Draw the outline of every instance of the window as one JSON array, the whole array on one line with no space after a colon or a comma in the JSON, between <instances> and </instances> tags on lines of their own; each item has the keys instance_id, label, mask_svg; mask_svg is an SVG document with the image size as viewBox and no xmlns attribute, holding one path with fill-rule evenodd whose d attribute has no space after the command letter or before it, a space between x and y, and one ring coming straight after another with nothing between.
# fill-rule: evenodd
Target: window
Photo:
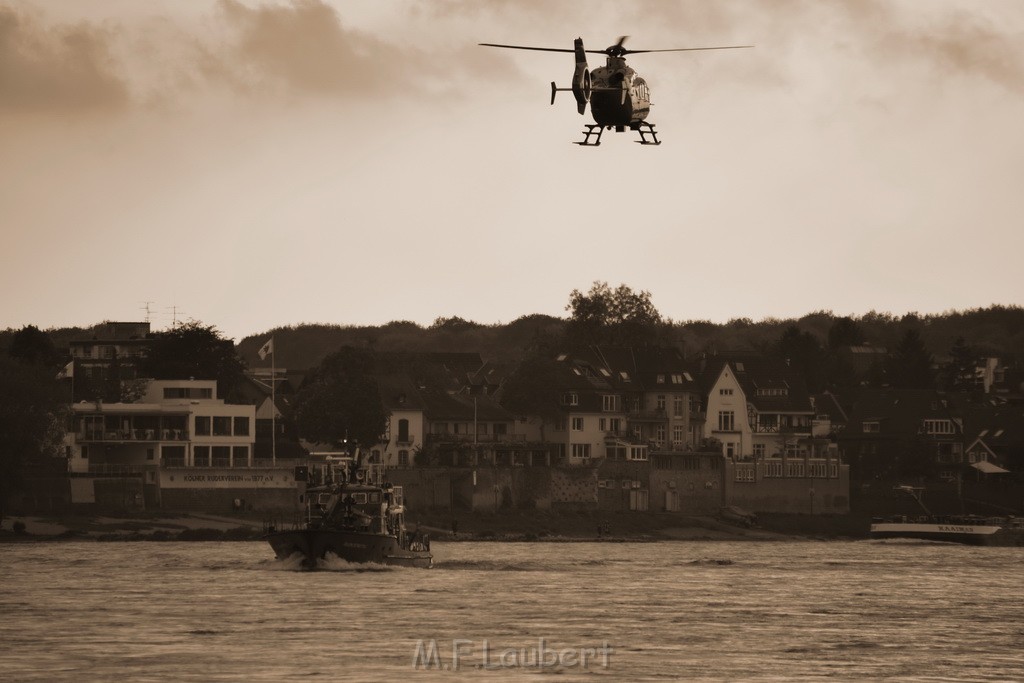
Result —
<instances>
[{"instance_id":1,"label":"window","mask_svg":"<svg viewBox=\"0 0 1024 683\"><path fill-rule=\"evenodd\" d=\"M555 431L567 431L567 418L559 418L555 420L555 425L554 427Z\"/></svg>"},{"instance_id":2,"label":"window","mask_svg":"<svg viewBox=\"0 0 1024 683\"><path fill-rule=\"evenodd\" d=\"M234 446L232 450L232 467L243 467L248 466L249 448L246 446Z\"/></svg>"},{"instance_id":3,"label":"window","mask_svg":"<svg viewBox=\"0 0 1024 683\"><path fill-rule=\"evenodd\" d=\"M656 401L656 409L660 411L664 411L666 407L666 395L658 395Z\"/></svg>"},{"instance_id":4,"label":"window","mask_svg":"<svg viewBox=\"0 0 1024 683\"><path fill-rule=\"evenodd\" d=\"M659 375L656 375L656 382L657 384L661 384L665 383L665 375L661 374L657 374Z\"/></svg>"},{"instance_id":5,"label":"window","mask_svg":"<svg viewBox=\"0 0 1024 683\"><path fill-rule=\"evenodd\" d=\"M685 440L685 428L681 425L674 425L673 428L673 437L672 439L675 445L678 446L682 444Z\"/></svg>"},{"instance_id":6,"label":"window","mask_svg":"<svg viewBox=\"0 0 1024 683\"><path fill-rule=\"evenodd\" d=\"M683 397L679 396L675 396L673 399L673 415L676 417L684 417L684 410L685 402Z\"/></svg>"},{"instance_id":7,"label":"window","mask_svg":"<svg viewBox=\"0 0 1024 683\"><path fill-rule=\"evenodd\" d=\"M234 435L239 436L245 436L249 435L249 417L234 417Z\"/></svg>"},{"instance_id":8,"label":"window","mask_svg":"<svg viewBox=\"0 0 1024 683\"><path fill-rule=\"evenodd\" d=\"M398 422L398 430L397 441L401 443L409 443L409 423L408 419L400 419Z\"/></svg>"},{"instance_id":9,"label":"window","mask_svg":"<svg viewBox=\"0 0 1024 683\"><path fill-rule=\"evenodd\" d=\"M671 376L671 380L673 384L682 384L683 382L683 376L680 374L672 374Z\"/></svg>"},{"instance_id":10,"label":"window","mask_svg":"<svg viewBox=\"0 0 1024 683\"><path fill-rule=\"evenodd\" d=\"M398 450L398 464L401 466L407 466L409 463L409 450Z\"/></svg>"},{"instance_id":11,"label":"window","mask_svg":"<svg viewBox=\"0 0 1024 683\"><path fill-rule=\"evenodd\" d=\"M506 423L494 423L492 431L495 436L502 436L507 434L507 430L508 426Z\"/></svg>"},{"instance_id":12,"label":"window","mask_svg":"<svg viewBox=\"0 0 1024 683\"><path fill-rule=\"evenodd\" d=\"M590 459L590 444L572 444L572 457L576 459Z\"/></svg>"},{"instance_id":13,"label":"window","mask_svg":"<svg viewBox=\"0 0 1024 683\"><path fill-rule=\"evenodd\" d=\"M580 417L572 417L572 431L584 431L584 418Z\"/></svg>"},{"instance_id":14,"label":"window","mask_svg":"<svg viewBox=\"0 0 1024 683\"><path fill-rule=\"evenodd\" d=\"M615 412L619 411L619 395L602 395L602 409L606 412Z\"/></svg>"},{"instance_id":15,"label":"window","mask_svg":"<svg viewBox=\"0 0 1024 683\"><path fill-rule=\"evenodd\" d=\"M684 372L683 375L687 382L692 382L694 381L692 375L688 372Z\"/></svg>"},{"instance_id":16,"label":"window","mask_svg":"<svg viewBox=\"0 0 1024 683\"><path fill-rule=\"evenodd\" d=\"M231 417L225 416L213 416L213 436L231 436Z\"/></svg>"},{"instance_id":17,"label":"window","mask_svg":"<svg viewBox=\"0 0 1024 683\"><path fill-rule=\"evenodd\" d=\"M880 430L880 423L876 421L866 421L862 423L863 433L878 433Z\"/></svg>"},{"instance_id":18,"label":"window","mask_svg":"<svg viewBox=\"0 0 1024 683\"><path fill-rule=\"evenodd\" d=\"M154 460L155 458L155 449L151 448L147 448L146 451L146 459L149 460Z\"/></svg>"},{"instance_id":19,"label":"window","mask_svg":"<svg viewBox=\"0 0 1024 683\"><path fill-rule=\"evenodd\" d=\"M954 428L951 420L924 420L924 429L927 434L935 434L950 435L954 434Z\"/></svg>"},{"instance_id":20,"label":"window","mask_svg":"<svg viewBox=\"0 0 1024 683\"><path fill-rule=\"evenodd\" d=\"M563 405L571 405L573 406L578 405L578 394L574 392L569 392L562 395L562 401Z\"/></svg>"},{"instance_id":21,"label":"window","mask_svg":"<svg viewBox=\"0 0 1024 683\"><path fill-rule=\"evenodd\" d=\"M631 446L629 449L629 454L628 459L635 461L648 461L648 451L646 447L642 446Z\"/></svg>"},{"instance_id":22,"label":"window","mask_svg":"<svg viewBox=\"0 0 1024 683\"><path fill-rule=\"evenodd\" d=\"M718 431L734 431L735 423L735 415L734 411L720 411L718 415Z\"/></svg>"},{"instance_id":23,"label":"window","mask_svg":"<svg viewBox=\"0 0 1024 683\"><path fill-rule=\"evenodd\" d=\"M609 421L609 430L613 432L618 433L621 428L621 422L620 418L611 418Z\"/></svg>"},{"instance_id":24,"label":"window","mask_svg":"<svg viewBox=\"0 0 1024 683\"><path fill-rule=\"evenodd\" d=\"M735 445L732 441L725 444L725 455L730 458L735 457Z\"/></svg>"},{"instance_id":25,"label":"window","mask_svg":"<svg viewBox=\"0 0 1024 683\"><path fill-rule=\"evenodd\" d=\"M753 444L753 455L757 457L764 457L766 449L765 444L761 443Z\"/></svg>"},{"instance_id":26,"label":"window","mask_svg":"<svg viewBox=\"0 0 1024 683\"><path fill-rule=\"evenodd\" d=\"M211 418L208 416L195 416L195 434L199 436L209 436L211 433Z\"/></svg>"},{"instance_id":27,"label":"window","mask_svg":"<svg viewBox=\"0 0 1024 683\"><path fill-rule=\"evenodd\" d=\"M626 382L630 382L631 381L629 373L625 371L620 371L620 376L622 380Z\"/></svg>"},{"instance_id":28,"label":"window","mask_svg":"<svg viewBox=\"0 0 1024 683\"><path fill-rule=\"evenodd\" d=\"M211 450L212 451L213 465L215 467L228 467L230 463L231 446L213 446Z\"/></svg>"},{"instance_id":29,"label":"window","mask_svg":"<svg viewBox=\"0 0 1024 683\"><path fill-rule=\"evenodd\" d=\"M599 418L599 430L603 432L603 431L607 431L607 422L606 418Z\"/></svg>"},{"instance_id":30,"label":"window","mask_svg":"<svg viewBox=\"0 0 1024 683\"><path fill-rule=\"evenodd\" d=\"M482 422L477 424L477 431L478 435L487 435L489 430L489 426L487 422ZM494 433L497 433L496 429ZM497 425L494 426L497 427Z\"/></svg>"},{"instance_id":31,"label":"window","mask_svg":"<svg viewBox=\"0 0 1024 683\"><path fill-rule=\"evenodd\" d=\"M733 395L734 391L732 388L721 388L719 392L721 396L729 396Z\"/></svg>"},{"instance_id":32,"label":"window","mask_svg":"<svg viewBox=\"0 0 1024 683\"><path fill-rule=\"evenodd\" d=\"M209 446L195 446L193 450L194 460L195 466L204 466L208 467L210 464L210 450ZM164 453L166 453L168 449L164 448Z\"/></svg>"}]
</instances>

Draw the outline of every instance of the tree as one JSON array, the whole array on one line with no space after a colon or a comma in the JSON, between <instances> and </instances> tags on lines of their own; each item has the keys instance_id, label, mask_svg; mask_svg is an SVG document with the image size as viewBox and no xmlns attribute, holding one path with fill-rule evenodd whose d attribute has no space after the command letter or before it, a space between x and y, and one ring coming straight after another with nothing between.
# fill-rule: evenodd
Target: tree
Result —
<instances>
[{"instance_id":1,"label":"tree","mask_svg":"<svg viewBox=\"0 0 1024 683\"><path fill-rule=\"evenodd\" d=\"M557 362L538 356L534 356L524 360L505 381L501 389L501 404L508 410L520 416L536 416L547 422L552 422L562 415L555 379L559 370Z\"/></svg>"},{"instance_id":2,"label":"tree","mask_svg":"<svg viewBox=\"0 0 1024 683\"><path fill-rule=\"evenodd\" d=\"M950 349L950 360L944 368L945 382L948 389L963 391L969 391L975 388L976 371L978 354L975 349L968 345L963 337L959 336L955 340L953 345Z\"/></svg>"},{"instance_id":3,"label":"tree","mask_svg":"<svg viewBox=\"0 0 1024 683\"><path fill-rule=\"evenodd\" d=\"M932 368L933 358L928 352L920 335L916 330L911 328L906 331L886 365L886 376L889 383L892 387L900 389L927 389L933 387L934 373Z\"/></svg>"},{"instance_id":4,"label":"tree","mask_svg":"<svg viewBox=\"0 0 1024 683\"><path fill-rule=\"evenodd\" d=\"M646 291L635 292L624 284L613 290L606 282L596 281L586 294L576 290L572 290L566 310L572 311L567 332L568 340L571 344L648 345L658 341L664 330L664 321L651 301L651 294Z\"/></svg>"},{"instance_id":5,"label":"tree","mask_svg":"<svg viewBox=\"0 0 1024 683\"><path fill-rule=\"evenodd\" d=\"M232 340L224 338L214 325L206 326L197 321L191 321L151 336L148 351L140 366L140 374L157 379L212 379L217 381L219 397L230 399L245 380L245 364L236 353Z\"/></svg>"},{"instance_id":6,"label":"tree","mask_svg":"<svg viewBox=\"0 0 1024 683\"><path fill-rule=\"evenodd\" d=\"M33 325L27 325L13 335L8 352L11 357L23 362L53 368L58 366L60 357L50 336Z\"/></svg>"},{"instance_id":7,"label":"tree","mask_svg":"<svg viewBox=\"0 0 1024 683\"><path fill-rule=\"evenodd\" d=\"M849 317L844 317L835 320L828 332L828 348L833 349L845 346L853 346L862 344L864 341L864 336L859 326L854 320Z\"/></svg>"},{"instance_id":8,"label":"tree","mask_svg":"<svg viewBox=\"0 0 1024 683\"><path fill-rule=\"evenodd\" d=\"M62 392L50 368L33 366L8 358L0 357L0 376L4 377L0 385L0 521L5 514L10 497L23 484L25 468L33 461L59 454L63 438L67 408L62 399Z\"/></svg>"},{"instance_id":9,"label":"tree","mask_svg":"<svg viewBox=\"0 0 1024 683\"><path fill-rule=\"evenodd\" d=\"M296 424L301 437L311 441L340 445L346 441L369 445L377 442L386 429L388 415L382 403L377 385L369 371L373 366L373 357L367 351L350 347L344 347L325 358L320 365L306 378L295 397L294 406Z\"/></svg>"},{"instance_id":10,"label":"tree","mask_svg":"<svg viewBox=\"0 0 1024 683\"><path fill-rule=\"evenodd\" d=\"M792 325L785 330L775 346L775 352L802 376L808 388L813 391L823 388L825 372L824 356L818 339L811 332L801 331L797 326Z\"/></svg>"}]
</instances>

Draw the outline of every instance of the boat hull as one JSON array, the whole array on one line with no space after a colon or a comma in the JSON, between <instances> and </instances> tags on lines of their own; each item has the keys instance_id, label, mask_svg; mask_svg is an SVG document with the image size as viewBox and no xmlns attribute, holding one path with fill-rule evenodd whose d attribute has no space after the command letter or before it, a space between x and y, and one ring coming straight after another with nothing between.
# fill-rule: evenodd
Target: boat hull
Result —
<instances>
[{"instance_id":1,"label":"boat hull","mask_svg":"<svg viewBox=\"0 0 1024 683\"><path fill-rule=\"evenodd\" d=\"M432 554L426 550L410 550L401 547L396 537L389 535L326 529L300 529L268 533L264 538L270 544L278 559L287 559L298 554L303 558L303 568L315 569L318 561L332 554L347 562L358 563L369 563L424 568L432 567Z\"/></svg>"},{"instance_id":2,"label":"boat hull","mask_svg":"<svg viewBox=\"0 0 1024 683\"><path fill-rule=\"evenodd\" d=\"M871 524L870 534L873 539L887 539L902 538L985 546L1015 546L1024 545L1024 534L997 526L985 525L925 523L893 522L883 522Z\"/></svg>"}]
</instances>

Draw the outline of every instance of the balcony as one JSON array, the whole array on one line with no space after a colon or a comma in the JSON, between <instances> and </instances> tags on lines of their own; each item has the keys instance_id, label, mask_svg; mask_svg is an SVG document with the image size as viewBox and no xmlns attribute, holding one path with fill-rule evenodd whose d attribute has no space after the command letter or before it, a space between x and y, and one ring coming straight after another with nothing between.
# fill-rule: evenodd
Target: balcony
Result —
<instances>
[{"instance_id":1,"label":"balcony","mask_svg":"<svg viewBox=\"0 0 1024 683\"><path fill-rule=\"evenodd\" d=\"M426 444L449 443L481 444L504 443L526 443L526 436L523 434L480 434L475 437L471 434L457 434L444 433L440 434L430 434L426 435Z\"/></svg>"},{"instance_id":2,"label":"balcony","mask_svg":"<svg viewBox=\"0 0 1024 683\"><path fill-rule=\"evenodd\" d=\"M809 434L811 431L811 425L781 425L769 423L757 423L751 426L751 431L755 433L799 434Z\"/></svg>"},{"instance_id":3,"label":"balcony","mask_svg":"<svg viewBox=\"0 0 1024 683\"><path fill-rule=\"evenodd\" d=\"M76 443L103 442L134 442L189 441L189 436L188 430L182 429L119 429L115 430L93 429L81 429L75 435Z\"/></svg>"},{"instance_id":4,"label":"balcony","mask_svg":"<svg viewBox=\"0 0 1024 683\"><path fill-rule=\"evenodd\" d=\"M145 471L143 465L137 465L110 463L90 463L87 470L90 474L123 476L128 475L140 475Z\"/></svg>"}]
</instances>

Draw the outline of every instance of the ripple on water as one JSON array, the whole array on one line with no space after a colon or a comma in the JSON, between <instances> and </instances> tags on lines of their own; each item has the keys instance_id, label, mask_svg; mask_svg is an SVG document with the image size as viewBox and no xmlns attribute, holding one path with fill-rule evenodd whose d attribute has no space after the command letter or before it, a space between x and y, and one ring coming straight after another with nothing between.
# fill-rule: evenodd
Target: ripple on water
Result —
<instances>
[{"instance_id":1,"label":"ripple on water","mask_svg":"<svg viewBox=\"0 0 1024 683\"><path fill-rule=\"evenodd\" d=\"M58 546L10 547L0 554L0 668L6 680L275 681L309 675L324 680L393 680L408 677L417 643L435 641L444 660L450 662L453 640L468 640L477 653L484 638L517 649L544 640L552 648L600 647L606 640L613 648L607 671L560 670L559 680L591 680L595 673L622 679L670 680L685 677L719 680L830 678L838 680L886 678L1018 680L1024 668L1022 614L1016 596L1022 549L966 551L931 544L805 543L510 544L486 543L437 544L433 570L337 563L320 572L300 572L301 561L278 561L262 544L226 543L103 544L68 542ZM450 680L450 673L418 670L416 680ZM472 671L472 675L508 680L508 671Z\"/></svg>"}]
</instances>

